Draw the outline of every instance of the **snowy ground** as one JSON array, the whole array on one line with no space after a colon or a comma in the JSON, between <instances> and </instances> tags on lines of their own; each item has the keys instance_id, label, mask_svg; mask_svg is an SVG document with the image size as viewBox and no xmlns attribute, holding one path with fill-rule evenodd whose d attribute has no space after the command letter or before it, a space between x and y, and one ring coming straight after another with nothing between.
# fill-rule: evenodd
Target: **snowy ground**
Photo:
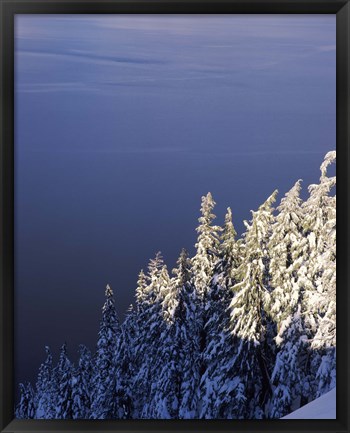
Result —
<instances>
[{"instance_id":1,"label":"snowy ground","mask_svg":"<svg viewBox=\"0 0 350 433\"><path fill-rule=\"evenodd\" d=\"M325 394L319 398L297 410L286 416L281 419L336 419L336 387L329 392Z\"/></svg>"}]
</instances>

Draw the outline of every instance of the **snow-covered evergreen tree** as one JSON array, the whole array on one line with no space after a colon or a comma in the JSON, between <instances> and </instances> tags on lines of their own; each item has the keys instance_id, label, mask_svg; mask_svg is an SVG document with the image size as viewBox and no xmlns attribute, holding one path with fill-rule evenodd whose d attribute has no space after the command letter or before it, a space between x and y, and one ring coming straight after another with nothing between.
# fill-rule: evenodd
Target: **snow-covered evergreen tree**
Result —
<instances>
[{"instance_id":1,"label":"snow-covered evergreen tree","mask_svg":"<svg viewBox=\"0 0 350 433\"><path fill-rule=\"evenodd\" d=\"M220 258L223 263L221 267L223 271L219 274L225 276L225 281L221 281L221 284L225 284L226 287L229 288L236 283L235 275L238 267L242 260L242 240L236 240L237 233L234 227L232 219L232 213L231 208L227 208L227 212L225 216L225 220L221 236L220 254Z\"/></svg>"},{"instance_id":2,"label":"snow-covered evergreen tree","mask_svg":"<svg viewBox=\"0 0 350 433\"><path fill-rule=\"evenodd\" d=\"M302 201L300 197L301 184L301 180L298 180L290 191L282 199L280 204L277 208L278 212L268 244L270 259L269 269L271 276L271 284L273 288L271 295L270 313L277 325L277 332L279 332L283 321L291 316L296 312L301 295L301 291L298 281L298 272L300 268L304 263L306 259L306 239L303 232L303 227L304 213L302 207Z\"/></svg>"},{"instance_id":3,"label":"snow-covered evergreen tree","mask_svg":"<svg viewBox=\"0 0 350 433\"><path fill-rule=\"evenodd\" d=\"M200 363L201 359L200 348L202 324L202 318L201 303L193 282L194 273L191 261L186 250L183 249L177 262L177 266L173 271L174 276L173 285L178 288L178 293L179 299L176 310L175 316L178 329L179 361L179 369L181 376L178 402L179 400L178 419L192 419L198 417L198 389L200 378Z\"/></svg>"},{"instance_id":4,"label":"snow-covered evergreen tree","mask_svg":"<svg viewBox=\"0 0 350 433\"><path fill-rule=\"evenodd\" d=\"M136 322L137 318L135 309L130 305L125 318L121 326L121 335L118 368L118 377L119 379L116 391L119 402L118 404L119 408L118 419L132 419L134 416L134 396L133 381L136 373L135 366L135 357L134 348L137 337L136 328Z\"/></svg>"},{"instance_id":5,"label":"snow-covered evergreen tree","mask_svg":"<svg viewBox=\"0 0 350 433\"><path fill-rule=\"evenodd\" d=\"M303 271L304 264L307 259L307 241L303 231L304 215L300 196L301 180L298 180L292 188L285 196L277 208L278 212L268 245L270 257L270 267L272 291L268 311L277 326L276 342L278 351L272 376L273 386L273 392L268 410L269 416L279 418L290 412L294 406L300 404L302 392L301 383L307 384L304 374L305 368L305 357L307 358L308 343L304 328L304 321L301 316L300 304L302 296L302 289L300 285L299 276Z\"/></svg>"},{"instance_id":6,"label":"snow-covered evergreen tree","mask_svg":"<svg viewBox=\"0 0 350 433\"><path fill-rule=\"evenodd\" d=\"M196 230L199 233L196 245L196 255L193 257L192 262L194 278L194 284L199 297L204 301L210 281L213 275L214 267L218 257L220 244L219 237L221 229L219 226L213 225L213 222L216 217L213 213L214 206L216 204L210 192L207 195L202 197L201 210L201 216L198 220L200 224Z\"/></svg>"},{"instance_id":7,"label":"snow-covered evergreen tree","mask_svg":"<svg viewBox=\"0 0 350 433\"><path fill-rule=\"evenodd\" d=\"M318 291L323 294L320 304L320 309L322 318L312 345L314 349L317 348L330 346L335 347L336 343L336 313L335 309L336 297L336 196L331 194L336 184L336 177L327 177L327 170L329 165L335 162L336 155L334 151L327 154L324 161L321 166L321 172L320 185L324 185L322 189L325 193L321 199L324 204L323 209L323 224L319 231L320 247L318 261L318 269L316 286Z\"/></svg>"},{"instance_id":8,"label":"snow-covered evergreen tree","mask_svg":"<svg viewBox=\"0 0 350 433\"><path fill-rule=\"evenodd\" d=\"M204 331L206 335L206 344L202 353L202 364L203 372L199 389L199 417L208 419L225 418L227 414L227 395L222 391L224 387L227 391L227 386L231 379L229 365L234 354L232 337L231 333L227 332L230 316L229 308L233 295L232 287L236 282L235 276L240 258L240 248L235 238L237 234L232 223L232 212L228 207L221 237L221 243L218 260L216 264L207 297L204 316Z\"/></svg>"},{"instance_id":9,"label":"snow-covered evergreen tree","mask_svg":"<svg viewBox=\"0 0 350 433\"><path fill-rule=\"evenodd\" d=\"M56 412L55 419L72 419L73 417L72 383L73 366L68 358L67 353L67 346L65 342L61 348L58 363L56 367L56 374L58 386L57 390L56 403Z\"/></svg>"},{"instance_id":10,"label":"snow-covered evergreen tree","mask_svg":"<svg viewBox=\"0 0 350 433\"><path fill-rule=\"evenodd\" d=\"M318 350L318 356L311 365L317 367L315 378L316 383L314 392L311 394L310 401L315 398L317 398L324 394L328 392L336 386L336 346L330 346L326 347L323 347L322 350Z\"/></svg>"},{"instance_id":11,"label":"snow-covered evergreen tree","mask_svg":"<svg viewBox=\"0 0 350 433\"><path fill-rule=\"evenodd\" d=\"M199 380L205 370L205 363L203 357L203 353L207 344L207 340L206 331L204 327L206 319L206 308L210 294L210 282L213 276L215 265L219 259L220 249L220 237L221 227L213 224L213 220L217 217L212 213L216 203L209 191L207 195L202 197L199 222L199 225L196 230L198 234L197 243L195 244L196 250L196 255L192 258L193 278L193 284L195 288L195 293L196 301L200 307L197 311L196 324L199 330L200 339L199 344ZM199 417L198 413L194 416ZM197 413L199 408L195 409ZM197 394L200 392L197 389Z\"/></svg>"},{"instance_id":12,"label":"snow-covered evergreen tree","mask_svg":"<svg viewBox=\"0 0 350 433\"><path fill-rule=\"evenodd\" d=\"M172 394L176 384L171 382L168 377L174 378L174 364L176 357L173 352L175 347L172 337L174 337L174 311L176 307L176 291L172 290L171 281L165 264L161 269L157 281L157 309L160 305L160 312L151 318L150 327L155 329L154 341L151 340L152 354L149 355L153 362L153 368L160 373L157 379L153 381L150 391L149 399L144 408L143 417L150 418L160 418L164 419L173 417L177 407ZM167 387L167 393L164 391Z\"/></svg>"},{"instance_id":13,"label":"snow-covered evergreen tree","mask_svg":"<svg viewBox=\"0 0 350 433\"><path fill-rule=\"evenodd\" d=\"M164 320L162 306L162 300L169 284L170 280L167 270L160 252L158 252L154 259L150 260L146 280L147 284L139 278L143 285L138 287L138 293L136 301L137 311L137 318L136 327L137 337L134 348L135 354L135 375L133 383L134 399L134 413L136 418L150 418L152 409L150 404L156 390L157 385L152 380L155 369L160 367L159 348L158 346Z\"/></svg>"},{"instance_id":14,"label":"snow-covered evergreen tree","mask_svg":"<svg viewBox=\"0 0 350 433\"><path fill-rule=\"evenodd\" d=\"M235 343L235 349L234 364L237 378L232 378L236 384L235 391L241 401L245 401L232 416L236 418L263 418L265 409L271 390L270 376L273 363L274 348L272 344L274 330L273 325L264 308L270 303L270 289L269 259L267 244L272 232L272 225L274 221L272 205L276 199L277 191L275 191L256 212L252 212L253 218L250 225L246 223L247 231L245 235L245 254L236 276L241 279L233 288L235 294L230 305L231 311L231 330ZM233 399L237 398L233 392Z\"/></svg>"},{"instance_id":15,"label":"snow-covered evergreen tree","mask_svg":"<svg viewBox=\"0 0 350 433\"><path fill-rule=\"evenodd\" d=\"M95 377L93 378L94 388L94 392L92 396L91 419L111 419L115 418L118 412L116 391L117 383L116 366L118 354L117 350L119 346L120 332L119 320L116 313L114 295L111 287L107 284L105 294L106 300L102 309L102 319L100 323L100 328L98 336L97 351L95 358Z\"/></svg>"},{"instance_id":16,"label":"snow-covered evergreen tree","mask_svg":"<svg viewBox=\"0 0 350 433\"><path fill-rule=\"evenodd\" d=\"M325 312L320 320L319 325L311 345L312 350L316 351L317 355L314 355L313 366L317 370L315 379L316 383L314 388L316 393L313 397L317 398L334 388L336 384L336 239L335 226L333 220L328 220L326 224L330 226L327 238L325 251L321 258L324 263L324 269L320 280L321 282L322 292L324 296L321 303Z\"/></svg>"},{"instance_id":17,"label":"snow-covered evergreen tree","mask_svg":"<svg viewBox=\"0 0 350 433\"><path fill-rule=\"evenodd\" d=\"M139 310L143 308L145 305L147 298L147 278L143 270L141 270L138 277L137 286L135 293L136 300L138 307Z\"/></svg>"},{"instance_id":18,"label":"snow-covered evergreen tree","mask_svg":"<svg viewBox=\"0 0 350 433\"><path fill-rule=\"evenodd\" d=\"M178 335L179 329L176 322L163 321L161 324L161 334L158 343L158 349L156 367L156 377L153 378L153 382L151 387L149 407L148 406L147 417L155 419L177 419L179 410L179 401L182 373L179 368L179 353L180 349L178 339Z\"/></svg>"},{"instance_id":19,"label":"snow-covered evergreen tree","mask_svg":"<svg viewBox=\"0 0 350 433\"><path fill-rule=\"evenodd\" d=\"M227 330L230 318L229 306L233 295L231 288L227 288L224 283L226 278L223 272L224 266L224 262L220 260L215 268L213 277L210 286L207 309L206 308L204 331L206 335L206 344L201 355L201 359L202 375L199 390L199 417L209 419L222 418L226 408L226 398L221 391L221 388L229 382L231 378L228 374L227 363L231 360L234 355L233 341L232 336Z\"/></svg>"},{"instance_id":20,"label":"snow-covered evergreen tree","mask_svg":"<svg viewBox=\"0 0 350 433\"><path fill-rule=\"evenodd\" d=\"M31 384L27 382L26 384L21 383L19 384L20 392L20 400L17 406L15 411L15 415L17 419L32 419L36 418L36 412L35 397L33 388Z\"/></svg>"},{"instance_id":21,"label":"snow-covered evergreen tree","mask_svg":"<svg viewBox=\"0 0 350 433\"><path fill-rule=\"evenodd\" d=\"M90 412L92 400L92 388L93 364L90 350L84 345L79 345L79 360L78 365L74 370L72 380L72 398L73 402L72 407L73 415L73 419L89 419L91 414Z\"/></svg>"},{"instance_id":22,"label":"snow-covered evergreen tree","mask_svg":"<svg viewBox=\"0 0 350 433\"><path fill-rule=\"evenodd\" d=\"M336 176L328 176L329 166L336 161L336 151L327 153L320 168L321 172L319 183L308 187L310 195L304 206L305 216L304 227L308 242L308 259L303 268L304 274L299 279L303 288L303 296L302 303L309 339L313 341L310 351L311 352L309 383L311 388L309 401L325 392L334 384L335 358L335 346L329 346L329 342L323 342L327 335L322 335L328 325L332 322L331 329L335 329L335 308L336 228L336 198L333 192L336 184ZM322 381L326 386L320 385L320 376L324 377Z\"/></svg>"},{"instance_id":23,"label":"snow-covered evergreen tree","mask_svg":"<svg viewBox=\"0 0 350 433\"><path fill-rule=\"evenodd\" d=\"M180 288L177 278L170 279L165 268L163 268L160 277L161 286L159 291L163 320L159 322L160 332L157 349L156 362L156 367L158 371L158 376L151 388L150 401L149 417L157 419L178 419L180 390L182 375L179 365L181 345L180 340L181 324L178 315L179 296Z\"/></svg>"},{"instance_id":24,"label":"snow-covered evergreen tree","mask_svg":"<svg viewBox=\"0 0 350 433\"><path fill-rule=\"evenodd\" d=\"M304 310L309 312L307 319L311 335L314 336L318 327L321 318L325 313L328 304L323 285L323 274L331 264L332 260L331 256L327 253L327 249L332 248L332 244L335 244L336 204L336 197L332 195L336 182L335 176L327 177L327 170L329 165L335 162L336 155L334 151L327 153L324 161L321 166L321 172L320 183L309 186L309 190L310 196L303 206L305 214L304 223L304 230L306 234L308 242L308 259L305 265L303 278L304 292L303 298Z\"/></svg>"},{"instance_id":25,"label":"snow-covered evergreen tree","mask_svg":"<svg viewBox=\"0 0 350 433\"><path fill-rule=\"evenodd\" d=\"M146 365L147 363L147 357L145 351L147 348L147 338L146 323L150 295L148 291L147 277L143 270L141 270L139 276L135 293L136 301L136 310L132 310L130 316L134 313L135 320L133 324L135 338L132 341L132 349L130 354L132 361L132 365L131 386L133 398L133 418L137 419L141 418L143 408L149 392L149 383L144 381L143 376L148 375L149 369Z\"/></svg>"},{"instance_id":26,"label":"snow-covered evergreen tree","mask_svg":"<svg viewBox=\"0 0 350 433\"><path fill-rule=\"evenodd\" d=\"M36 405L36 410L35 419L54 419L56 415L55 401L55 397L57 393L58 385L53 370L53 361L51 352L49 347L47 345L45 349L47 356L46 360L41 364L38 375L38 379L36 385L36 391L35 395Z\"/></svg>"},{"instance_id":27,"label":"snow-covered evergreen tree","mask_svg":"<svg viewBox=\"0 0 350 433\"><path fill-rule=\"evenodd\" d=\"M307 363L309 345L307 337L304 333L304 327L300 304L299 304L295 313L284 320L279 331L277 341L277 345L279 349L271 378L273 385L273 392L269 408L269 412L268 416L271 418L281 418L296 409L300 407L306 384L305 379L305 373L307 369L306 361Z\"/></svg>"}]
</instances>

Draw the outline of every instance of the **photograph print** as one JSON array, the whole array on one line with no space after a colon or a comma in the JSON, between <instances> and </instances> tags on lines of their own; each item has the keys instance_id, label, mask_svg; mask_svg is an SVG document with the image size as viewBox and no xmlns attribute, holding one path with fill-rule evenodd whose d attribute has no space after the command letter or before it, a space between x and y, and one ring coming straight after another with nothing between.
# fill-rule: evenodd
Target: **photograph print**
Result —
<instances>
[{"instance_id":1,"label":"photograph print","mask_svg":"<svg viewBox=\"0 0 350 433\"><path fill-rule=\"evenodd\" d=\"M336 15L124 15L16 14L15 25L15 419L80 419L84 420L155 419L336 419Z\"/></svg>"}]
</instances>

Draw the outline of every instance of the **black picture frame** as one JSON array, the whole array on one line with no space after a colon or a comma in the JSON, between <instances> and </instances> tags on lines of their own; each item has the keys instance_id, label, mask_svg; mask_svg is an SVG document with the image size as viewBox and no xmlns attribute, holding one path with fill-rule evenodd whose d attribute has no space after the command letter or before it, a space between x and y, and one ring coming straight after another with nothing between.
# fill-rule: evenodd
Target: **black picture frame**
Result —
<instances>
[{"instance_id":1,"label":"black picture frame","mask_svg":"<svg viewBox=\"0 0 350 433\"><path fill-rule=\"evenodd\" d=\"M0 172L0 326L0 430L5 433L16 432L131 432L158 431L207 432L211 431L259 432L349 432L349 315L349 216L349 145L350 87L349 82L350 66L350 6L348 0L152 0L74 0L70 1L62 0L0 0L1 61ZM337 221L338 229L337 248L338 252L337 317L337 420L209 420L182 420L176 421L154 420L122 420L118 421L72 420L13 420L14 398L14 220L14 15L19 14L73 14L152 13L181 14L185 13L208 14L231 14L235 13L256 14L326 14L336 14L336 144L338 157L337 168Z\"/></svg>"}]
</instances>

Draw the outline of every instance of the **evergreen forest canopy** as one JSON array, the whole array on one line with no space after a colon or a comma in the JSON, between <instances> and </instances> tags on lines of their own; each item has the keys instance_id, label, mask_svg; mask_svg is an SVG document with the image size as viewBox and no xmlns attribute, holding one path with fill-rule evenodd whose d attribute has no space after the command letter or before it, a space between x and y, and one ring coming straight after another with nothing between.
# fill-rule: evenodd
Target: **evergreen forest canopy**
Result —
<instances>
[{"instance_id":1,"label":"evergreen forest canopy","mask_svg":"<svg viewBox=\"0 0 350 433\"><path fill-rule=\"evenodd\" d=\"M227 209L223 228L214 224L214 200L210 193L202 197L195 256L190 258L184 249L170 275L160 253L150 260L147 272L140 271L137 285L135 305L130 307L123 323L118 320L112 288L107 285L96 350L93 355L83 344L79 348L79 360L76 366L68 359L66 343L61 348L58 363L54 365L50 349L46 347L47 357L40 367L35 387L30 383L20 384L20 399L15 411L17 419L252 419L280 418L332 389L336 383L336 198L335 193L336 177L328 176L327 169L336 159L336 151L328 152L322 164L319 184L309 185L307 201L300 199L301 181L297 181L274 210L277 190L253 213L251 221L245 221L246 232L238 240L232 221L231 208Z\"/></svg>"}]
</instances>

